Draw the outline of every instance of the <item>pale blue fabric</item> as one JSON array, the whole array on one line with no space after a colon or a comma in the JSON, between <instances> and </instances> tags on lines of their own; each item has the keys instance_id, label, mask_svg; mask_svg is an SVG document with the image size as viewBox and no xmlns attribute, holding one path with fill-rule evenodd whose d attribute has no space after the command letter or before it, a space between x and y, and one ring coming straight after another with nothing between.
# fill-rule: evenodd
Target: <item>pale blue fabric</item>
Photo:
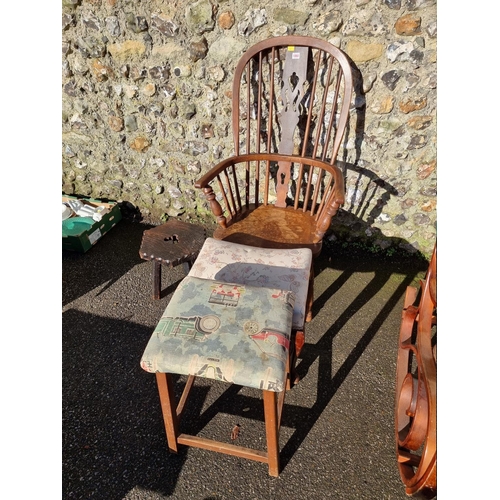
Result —
<instances>
[{"instance_id":1,"label":"pale blue fabric","mask_svg":"<svg viewBox=\"0 0 500 500\"><path fill-rule=\"evenodd\" d=\"M187 276L179 285L151 337L141 360L141 367L148 372L163 372L192 375L231 382L239 385L278 392L284 390L286 363L290 339L294 301L294 292L244 285L239 285Z\"/></svg>"}]
</instances>

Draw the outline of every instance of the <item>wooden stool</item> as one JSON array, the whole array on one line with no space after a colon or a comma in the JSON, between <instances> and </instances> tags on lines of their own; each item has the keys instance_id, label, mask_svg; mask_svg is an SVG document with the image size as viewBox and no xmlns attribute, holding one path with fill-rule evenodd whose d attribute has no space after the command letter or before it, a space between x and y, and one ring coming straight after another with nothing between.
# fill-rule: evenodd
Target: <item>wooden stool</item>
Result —
<instances>
[{"instance_id":1,"label":"wooden stool","mask_svg":"<svg viewBox=\"0 0 500 500\"><path fill-rule=\"evenodd\" d=\"M230 283L187 276L179 284L148 343L141 360L141 368L156 375L168 446L172 452L177 452L179 445L191 446L267 463L270 476L279 476L279 429L290 364L289 352L295 294L290 291ZM182 433L180 429L180 418L190 390L197 376L262 390L263 396L267 451L259 450ZM171 374L189 375L183 393L177 404Z\"/></svg>"},{"instance_id":2,"label":"wooden stool","mask_svg":"<svg viewBox=\"0 0 500 500\"><path fill-rule=\"evenodd\" d=\"M160 299L161 293L161 264L167 265L172 268L182 263L186 273L189 272L190 267L196 258L203 244L206 237L206 232L203 227L177 220L170 220L164 224L144 231L139 254L142 259L153 261L153 299Z\"/></svg>"}]
</instances>

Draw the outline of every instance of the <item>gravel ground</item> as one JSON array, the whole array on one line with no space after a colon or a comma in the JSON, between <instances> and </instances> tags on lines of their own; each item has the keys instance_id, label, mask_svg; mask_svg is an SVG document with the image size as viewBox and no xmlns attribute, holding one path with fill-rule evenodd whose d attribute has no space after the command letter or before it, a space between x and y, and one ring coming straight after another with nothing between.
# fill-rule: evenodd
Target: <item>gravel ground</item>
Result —
<instances>
[{"instance_id":1,"label":"gravel ground","mask_svg":"<svg viewBox=\"0 0 500 500\"><path fill-rule=\"evenodd\" d=\"M139 361L150 336L179 280L184 276L182 266L163 272L163 298L152 300L152 263L140 259L138 252L143 231L152 226L125 218L85 254L62 252L63 294L62 339L62 499L149 500L166 498L191 500L268 499L407 499L396 465L394 434L395 374L398 332L405 289L426 271L421 262L395 262L359 255L333 257L324 251L316 263L314 318L306 329L306 341L298 367L302 380L286 397L280 436L282 470L279 478L270 477L264 464L193 448L182 448L178 455L168 453L154 377L140 368ZM233 425L240 424L239 445L264 446L263 414L258 391L199 380L194 388L182 425L187 431L228 441ZM178 378L175 388L180 389L183 377Z\"/></svg>"}]
</instances>

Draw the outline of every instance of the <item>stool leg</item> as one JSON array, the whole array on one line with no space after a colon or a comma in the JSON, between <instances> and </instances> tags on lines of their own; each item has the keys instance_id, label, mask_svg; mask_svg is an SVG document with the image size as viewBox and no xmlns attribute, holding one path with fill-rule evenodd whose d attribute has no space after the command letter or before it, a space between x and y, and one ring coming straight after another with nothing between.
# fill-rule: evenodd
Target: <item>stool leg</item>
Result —
<instances>
[{"instance_id":1,"label":"stool leg","mask_svg":"<svg viewBox=\"0 0 500 500\"><path fill-rule=\"evenodd\" d=\"M153 299L160 299L161 291L161 262L157 261L158 260L153 260Z\"/></svg>"},{"instance_id":2,"label":"stool leg","mask_svg":"<svg viewBox=\"0 0 500 500\"><path fill-rule=\"evenodd\" d=\"M173 382L171 374L165 373L156 373L156 377L162 411L168 444L170 450L176 454L178 451L178 447L177 438L179 434L179 428L177 416Z\"/></svg>"},{"instance_id":3,"label":"stool leg","mask_svg":"<svg viewBox=\"0 0 500 500\"><path fill-rule=\"evenodd\" d=\"M279 477L279 430L277 410L277 401L276 392L263 390L265 427L266 429L267 451L269 472L270 476Z\"/></svg>"}]
</instances>

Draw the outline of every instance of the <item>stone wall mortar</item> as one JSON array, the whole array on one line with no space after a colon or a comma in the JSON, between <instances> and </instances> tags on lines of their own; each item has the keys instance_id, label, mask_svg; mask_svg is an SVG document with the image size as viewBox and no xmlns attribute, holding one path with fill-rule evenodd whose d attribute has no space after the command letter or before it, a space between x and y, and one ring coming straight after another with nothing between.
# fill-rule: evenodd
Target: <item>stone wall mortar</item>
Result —
<instances>
[{"instance_id":1,"label":"stone wall mortar","mask_svg":"<svg viewBox=\"0 0 500 500\"><path fill-rule=\"evenodd\" d=\"M232 0L165 1L155 0L63 0L62 19L62 191L67 194L78 194L129 202L154 221L169 216L185 218L208 217L204 196L192 186L195 180L221 159L234 153L229 125L231 109L230 91L234 67L243 52L259 40L287 34L308 35L324 39L343 49L354 62L356 86L349 127L339 159L346 172L346 203L332 225L331 239L368 240L383 249L395 245L430 256L436 237L437 166L436 161L436 68L437 20L435 0L276 0L272 5Z\"/></svg>"}]
</instances>

